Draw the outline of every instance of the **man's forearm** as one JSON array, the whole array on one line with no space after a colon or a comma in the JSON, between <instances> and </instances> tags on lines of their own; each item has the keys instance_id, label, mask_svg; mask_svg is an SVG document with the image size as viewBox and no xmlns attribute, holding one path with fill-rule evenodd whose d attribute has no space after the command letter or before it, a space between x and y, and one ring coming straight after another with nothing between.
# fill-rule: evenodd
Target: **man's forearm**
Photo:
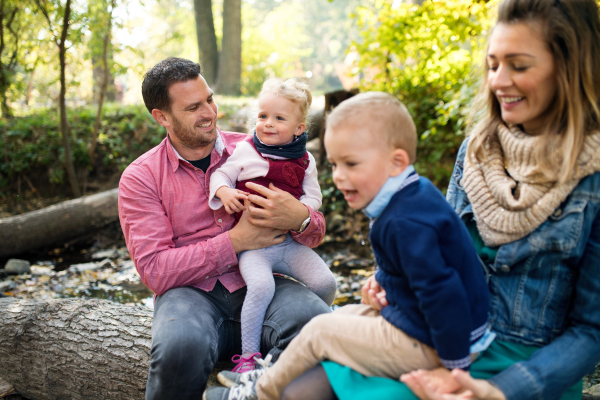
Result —
<instances>
[{"instance_id":1,"label":"man's forearm","mask_svg":"<svg viewBox=\"0 0 600 400\"><path fill-rule=\"evenodd\" d=\"M192 286L204 280L218 276L227 271L230 266L238 264L237 258L229 234L226 232L215 237L195 244L178 248L169 248L136 256L134 260L143 283L151 289L155 294L159 295L175 287Z\"/></svg>"}]
</instances>

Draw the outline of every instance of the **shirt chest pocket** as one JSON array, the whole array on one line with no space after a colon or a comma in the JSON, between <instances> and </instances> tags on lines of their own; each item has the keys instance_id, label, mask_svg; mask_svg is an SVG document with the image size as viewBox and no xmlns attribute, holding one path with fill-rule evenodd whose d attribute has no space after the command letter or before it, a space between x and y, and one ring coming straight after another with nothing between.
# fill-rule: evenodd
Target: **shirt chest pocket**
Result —
<instances>
[{"instance_id":1,"label":"shirt chest pocket","mask_svg":"<svg viewBox=\"0 0 600 400\"><path fill-rule=\"evenodd\" d=\"M537 229L529 236L529 242L534 246L540 249L555 251L568 251L574 249L577 245L581 237L584 218L584 211L588 201L584 199L571 199L560 207Z\"/></svg>"}]
</instances>

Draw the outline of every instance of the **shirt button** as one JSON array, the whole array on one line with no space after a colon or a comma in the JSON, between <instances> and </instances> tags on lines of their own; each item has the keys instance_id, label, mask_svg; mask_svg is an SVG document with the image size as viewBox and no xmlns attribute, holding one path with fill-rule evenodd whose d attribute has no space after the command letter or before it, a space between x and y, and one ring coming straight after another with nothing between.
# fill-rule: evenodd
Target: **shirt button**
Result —
<instances>
[{"instance_id":1,"label":"shirt button","mask_svg":"<svg viewBox=\"0 0 600 400\"><path fill-rule=\"evenodd\" d=\"M510 271L510 267L508 265L504 264L503 266L502 264L501 270L504 272L508 272Z\"/></svg>"},{"instance_id":2,"label":"shirt button","mask_svg":"<svg viewBox=\"0 0 600 400\"><path fill-rule=\"evenodd\" d=\"M230 267L231 269L231 265L227 265L228 270Z\"/></svg>"},{"instance_id":3,"label":"shirt button","mask_svg":"<svg viewBox=\"0 0 600 400\"><path fill-rule=\"evenodd\" d=\"M559 209L554 212L554 216L557 217L561 215L562 214L562 210L560 209Z\"/></svg>"},{"instance_id":4,"label":"shirt button","mask_svg":"<svg viewBox=\"0 0 600 400\"><path fill-rule=\"evenodd\" d=\"M217 223L222 223L222 219L219 218L217 221L219 222Z\"/></svg>"},{"instance_id":5,"label":"shirt button","mask_svg":"<svg viewBox=\"0 0 600 400\"><path fill-rule=\"evenodd\" d=\"M206 276L205 278L207 281L210 277L211 276Z\"/></svg>"}]
</instances>

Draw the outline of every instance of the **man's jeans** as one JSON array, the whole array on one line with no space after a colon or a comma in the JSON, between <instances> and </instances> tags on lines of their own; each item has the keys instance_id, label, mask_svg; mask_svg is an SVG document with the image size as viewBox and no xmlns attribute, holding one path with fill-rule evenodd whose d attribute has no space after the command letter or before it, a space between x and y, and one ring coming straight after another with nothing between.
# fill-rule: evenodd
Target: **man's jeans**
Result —
<instances>
[{"instance_id":1,"label":"man's jeans","mask_svg":"<svg viewBox=\"0 0 600 400\"><path fill-rule=\"evenodd\" d=\"M241 353L241 335L240 314L246 291L245 287L231 294L218 281L211 293L189 287L171 289L156 299L152 329L151 361L146 391L146 399L200 399L210 374L217 360L228 360L232 355ZM276 288L274 297L266 313L262 331L261 350L264 357L269 352L275 360L283 350L309 320L316 315L329 312L329 307L318 297L308 289L293 281L275 277Z\"/></svg>"}]
</instances>

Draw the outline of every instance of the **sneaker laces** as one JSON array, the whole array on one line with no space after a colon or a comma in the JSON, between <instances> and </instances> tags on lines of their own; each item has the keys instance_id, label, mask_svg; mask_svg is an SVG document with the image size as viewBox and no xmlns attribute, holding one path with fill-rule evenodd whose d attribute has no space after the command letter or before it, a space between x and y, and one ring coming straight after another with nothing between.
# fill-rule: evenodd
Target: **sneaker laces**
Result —
<instances>
[{"instance_id":1,"label":"sneaker laces","mask_svg":"<svg viewBox=\"0 0 600 400\"><path fill-rule=\"evenodd\" d=\"M258 400L255 388L255 382L251 381L249 382L245 382L238 386L231 388L228 395L228 400Z\"/></svg>"},{"instance_id":2,"label":"sneaker laces","mask_svg":"<svg viewBox=\"0 0 600 400\"><path fill-rule=\"evenodd\" d=\"M240 383L242 384L252 382L257 380L263 375L267 368L271 366L272 355L269 354L263 359L256 357L254 357L255 362L262 368L255 369L241 373L240 378Z\"/></svg>"},{"instance_id":3,"label":"sneaker laces","mask_svg":"<svg viewBox=\"0 0 600 400\"><path fill-rule=\"evenodd\" d=\"M242 373L254 370L256 362L256 356L260 357L261 353L257 352L252 354L245 357L242 355L234 355L231 360L238 365L233 368L232 372Z\"/></svg>"}]
</instances>

